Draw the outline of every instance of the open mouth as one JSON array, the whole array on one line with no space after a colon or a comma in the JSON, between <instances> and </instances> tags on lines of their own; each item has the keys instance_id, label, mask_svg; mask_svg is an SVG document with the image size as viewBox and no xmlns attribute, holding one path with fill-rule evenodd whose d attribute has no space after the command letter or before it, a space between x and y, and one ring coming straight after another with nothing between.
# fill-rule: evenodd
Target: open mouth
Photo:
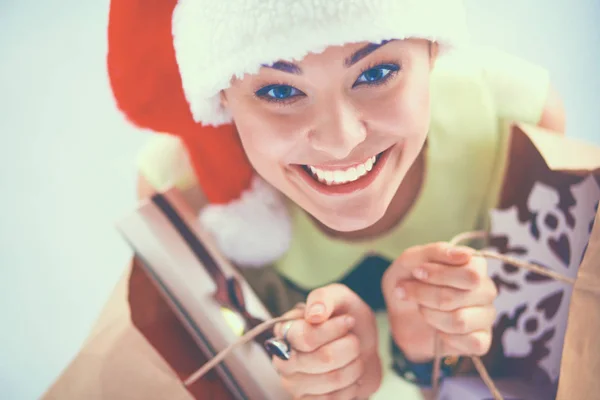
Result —
<instances>
[{"instance_id":1,"label":"open mouth","mask_svg":"<svg viewBox=\"0 0 600 400\"><path fill-rule=\"evenodd\" d=\"M326 168L317 166L307 165L296 165L294 166L303 180L314 189L323 194L332 195L348 194L366 188L374 181L385 164L394 145L379 154L372 156L360 164L344 167L330 167Z\"/></svg>"},{"instance_id":2,"label":"open mouth","mask_svg":"<svg viewBox=\"0 0 600 400\"><path fill-rule=\"evenodd\" d=\"M383 152L371 157L361 164L344 169L332 169L324 170L317 167L306 165L301 166L305 172L312 176L312 178L323 184L328 186L341 185L356 181L371 173L381 158L384 152Z\"/></svg>"}]
</instances>

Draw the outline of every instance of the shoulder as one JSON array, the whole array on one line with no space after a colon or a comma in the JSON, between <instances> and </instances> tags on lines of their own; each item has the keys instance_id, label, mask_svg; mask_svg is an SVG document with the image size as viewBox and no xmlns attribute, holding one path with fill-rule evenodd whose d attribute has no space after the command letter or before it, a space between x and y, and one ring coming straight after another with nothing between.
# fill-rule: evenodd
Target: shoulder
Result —
<instances>
[{"instance_id":1,"label":"shoulder","mask_svg":"<svg viewBox=\"0 0 600 400\"><path fill-rule=\"evenodd\" d=\"M433 140L445 141L446 149L454 151L495 151L503 134L502 126L508 123L521 123L541 126L554 131L564 131L565 116L562 101L551 85L548 70L540 65L496 48L485 46L472 46L470 48L440 57L432 73L431 86L431 135ZM469 150L470 145L476 146Z\"/></svg>"},{"instance_id":2,"label":"shoulder","mask_svg":"<svg viewBox=\"0 0 600 400\"><path fill-rule=\"evenodd\" d=\"M432 72L431 77L431 123L429 141L437 143L451 153L463 153L467 154L472 152L472 145L484 150L487 145L494 147L497 138L499 118L494 97L485 78L484 69L476 56L471 52L463 52L441 57Z\"/></svg>"},{"instance_id":3,"label":"shoulder","mask_svg":"<svg viewBox=\"0 0 600 400\"><path fill-rule=\"evenodd\" d=\"M483 125L491 126L497 118L493 97L486 82L482 65L472 51L464 51L439 57L431 75L431 119L433 128L447 130L460 130L467 125L475 127Z\"/></svg>"},{"instance_id":4,"label":"shoulder","mask_svg":"<svg viewBox=\"0 0 600 400\"><path fill-rule=\"evenodd\" d=\"M142 147L138 153L136 159L136 163L139 174L147 184L157 190L163 190L171 186L176 186L182 189L186 189L195 184L195 180L194 173L188 158L187 152L182 142L177 137L170 135L157 133L152 135Z\"/></svg>"},{"instance_id":5,"label":"shoulder","mask_svg":"<svg viewBox=\"0 0 600 400\"><path fill-rule=\"evenodd\" d=\"M434 71L435 83L443 87L457 89L457 85L477 90L481 93L487 95L499 117L513 119L528 123L536 123L539 118L550 89L550 75L548 69L532 61L496 48L487 46L472 46L440 58ZM460 98L465 96L464 89L459 93L454 93ZM453 87L447 86L453 82ZM519 120L523 118L530 120Z\"/></svg>"},{"instance_id":6,"label":"shoulder","mask_svg":"<svg viewBox=\"0 0 600 400\"><path fill-rule=\"evenodd\" d=\"M142 147L138 153L136 161L138 171L137 186L137 195L139 199L144 199L155 193L174 187L180 189L190 205L198 210L207 204L207 199L198 184L185 147L181 140L175 136L164 134L153 134Z\"/></svg>"},{"instance_id":7,"label":"shoulder","mask_svg":"<svg viewBox=\"0 0 600 400\"><path fill-rule=\"evenodd\" d=\"M473 46L471 48L442 59L434 72L432 82L432 93L440 99L440 106L450 109L457 115L467 107L506 122L536 125L559 134L564 133L566 124L566 113L562 97L552 84L549 70L540 64L493 47L483 46ZM471 122L467 115L466 121Z\"/></svg>"}]
</instances>

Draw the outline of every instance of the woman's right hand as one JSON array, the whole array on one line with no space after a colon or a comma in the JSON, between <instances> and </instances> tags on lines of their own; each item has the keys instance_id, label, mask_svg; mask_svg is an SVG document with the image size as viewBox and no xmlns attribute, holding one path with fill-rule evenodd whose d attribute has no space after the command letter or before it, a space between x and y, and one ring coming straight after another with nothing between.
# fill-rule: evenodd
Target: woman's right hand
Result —
<instances>
[{"instance_id":1,"label":"woman's right hand","mask_svg":"<svg viewBox=\"0 0 600 400\"><path fill-rule=\"evenodd\" d=\"M344 285L335 284L314 290L308 296L304 318L292 321L286 336L292 350L290 359L286 361L273 356L273 365L280 375L284 388L296 399L337 399L350 400L358 398L367 398L379 388L381 377L381 366L377 350L377 334L374 315L368 306L353 292ZM277 337L282 337L286 323L276 325L275 332Z\"/></svg>"}]
</instances>

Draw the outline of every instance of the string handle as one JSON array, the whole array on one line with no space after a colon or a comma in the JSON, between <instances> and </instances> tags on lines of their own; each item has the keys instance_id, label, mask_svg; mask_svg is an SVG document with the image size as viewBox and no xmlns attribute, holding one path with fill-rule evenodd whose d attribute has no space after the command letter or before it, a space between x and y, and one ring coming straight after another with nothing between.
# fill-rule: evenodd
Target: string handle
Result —
<instances>
[{"instance_id":1,"label":"string handle","mask_svg":"<svg viewBox=\"0 0 600 400\"><path fill-rule=\"evenodd\" d=\"M265 321L248 332L219 353L211 359L184 381L184 385L188 387L194 383L222 361L237 347L251 341L258 336L279 323L302 318L304 314L302 303L285 316L282 316ZM534 264L525 262L508 256L489 251L474 251L472 255L492 259L497 259L507 263L571 285L575 285L575 279L567 277L550 270ZM476 356L470 356L471 359L479 375L486 385L492 394L495 400L504 400L501 394L494 383L480 358ZM434 392L437 396L441 362L441 351L442 343L437 332L434 336L434 360L432 382ZM452 246L468 240L479 239L486 239L488 236L486 232L480 231L466 232L454 237L450 242Z\"/></svg>"},{"instance_id":2,"label":"string handle","mask_svg":"<svg viewBox=\"0 0 600 400\"><path fill-rule=\"evenodd\" d=\"M575 279L561 275L553 271L535 264L529 263L507 256L493 252L492 251L475 251L472 255L492 259L496 259L520 268L525 269L550 278L575 286ZM502 395L491 378L480 357L476 356L469 356L479 375L486 385L492 394L495 400L504 400ZM436 396L439 390L439 380L441 364L441 351L442 343L437 332L434 336L434 362L432 380L433 391ZM460 234L454 237L450 242L452 246L468 240L477 239L488 239L487 233L482 231L475 231Z\"/></svg>"},{"instance_id":3,"label":"string handle","mask_svg":"<svg viewBox=\"0 0 600 400\"><path fill-rule=\"evenodd\" d=\"M303 304L298 304L295 309L289 312L286 317L282 316L278 317L266 321L256 326L227 347L203 365L203 366L184 381L184 385L188 387L198 380L226 358L235 348L251 341L273 327L278 323L280 323L303 318L304 314L304 308Z\"/></svg>"}]
</instances>

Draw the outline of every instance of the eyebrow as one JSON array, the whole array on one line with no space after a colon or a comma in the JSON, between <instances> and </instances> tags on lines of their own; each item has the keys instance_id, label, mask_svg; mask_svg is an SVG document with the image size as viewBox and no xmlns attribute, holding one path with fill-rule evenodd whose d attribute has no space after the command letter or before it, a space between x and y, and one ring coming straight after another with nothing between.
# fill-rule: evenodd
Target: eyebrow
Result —
<instances>
[{"instance_id":1,"label":"eyebrow","mask_svg":"<svg viewBox=\"0 0 600 400\"><path fill-rule=\"evenodd\" d=\"M379 43L370 43L362 47L356 51L343 61L346 68L348 68L355 64L376 50L393 40L386 40ZM301 75L302 71L300 67L296 64L284 61L279 61L269 65L262 65L265 67L273 69L292 74Z\"/></svg>"},{"instance_id":2,"label":"eyebrow","mask_svg":"<svg viewBox=\"0 0 600 400\"><path fill-rule=\"evenodd\" d=\"M370 43L362 47L356 51L349 57L345 60L344 64L347 68L355 64L373 52L391 41L392 40L387 40L380 43Z\"/></svg>"},{"instance_id":3,"label":"eyebrow","mask_svg":"<svg viewBox=\"0 0 600 400\"><path fill-rule=\"evenodd\" d=\"M278 70L284 72L300 75L302 74L302 70L296 64L284 61L279 61L269 65L262 65L265 67Z\"/></svg>"}]
</instances>

